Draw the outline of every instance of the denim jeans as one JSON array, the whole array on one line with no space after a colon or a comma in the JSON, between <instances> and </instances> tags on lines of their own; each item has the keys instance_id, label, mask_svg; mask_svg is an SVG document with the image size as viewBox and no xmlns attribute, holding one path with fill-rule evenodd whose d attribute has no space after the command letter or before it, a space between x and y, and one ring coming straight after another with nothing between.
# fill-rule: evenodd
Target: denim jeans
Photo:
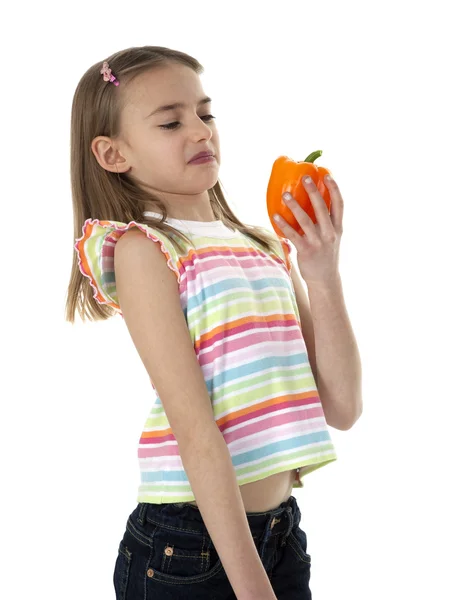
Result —
<instances>
[{"instance_id":1,"label":"denim jeans","mask_svg":"<svg viewBox=\"0 0 457 600\"><path fill-rule=\"evenodd\" d=\"M117 600L235 600L236 598L218 554L205 525L198 507L187 503L150 504L140 502L127 520L126 530L119 546L113 577ZM301 515L295 497L291 497L274 509L264 512L246 514L255 545L278 600L312 600L311 592L309 587L311 558L307 551L307 535L299 526Z\"/></svg>"}]
</instances>

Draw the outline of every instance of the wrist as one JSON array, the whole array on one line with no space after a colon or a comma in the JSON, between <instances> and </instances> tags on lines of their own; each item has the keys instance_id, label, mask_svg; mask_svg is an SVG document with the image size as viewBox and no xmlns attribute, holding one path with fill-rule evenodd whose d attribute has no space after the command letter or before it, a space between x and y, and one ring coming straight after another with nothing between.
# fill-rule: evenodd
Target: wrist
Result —
<instances>
[{"instance_id":1,"label":"wrist","mask_svg":"<svg viewBox=\"0 0 457 600\"><path fill-rule=\"evenodd\" d=\"M342 288L342 281L341 277L339 273L338 273L325 280L310 281L306 281L307 286L308 290L313 289L332 292L335 291L340 291Z\"/></svg>"}]
</instances>

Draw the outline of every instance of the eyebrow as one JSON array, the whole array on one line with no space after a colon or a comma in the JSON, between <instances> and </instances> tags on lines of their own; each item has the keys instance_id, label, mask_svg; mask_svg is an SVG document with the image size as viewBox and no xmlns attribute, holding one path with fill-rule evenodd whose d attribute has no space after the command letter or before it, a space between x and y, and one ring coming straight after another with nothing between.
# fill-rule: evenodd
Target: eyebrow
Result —
<instances>
[{"instance_id":1,"label":"eyebrow","mask_svg":"<svg viewBox=\"0 0 457 600\"><path fill-rule=\"evenodd\" d=\"M171 111L180 108L184 108L186 105L183 103L175 103L171 104L165 105L154 110L144 118L146 119L156 114ZM197 103L199 107L205 104L211 103L212 101L211 97L206 96Z\"/></svg>"}]
</instances>

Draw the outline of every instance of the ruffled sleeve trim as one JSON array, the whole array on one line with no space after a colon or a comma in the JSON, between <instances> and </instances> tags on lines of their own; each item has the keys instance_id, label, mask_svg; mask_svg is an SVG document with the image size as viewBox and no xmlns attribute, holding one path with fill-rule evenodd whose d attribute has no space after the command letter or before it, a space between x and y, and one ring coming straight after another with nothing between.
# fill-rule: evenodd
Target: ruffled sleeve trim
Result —
<instances>
[{"instance_id":1,"label":"ruffled sleeve trim","mask_svg":"<svg viewBox=\"0 0 457 600\"><path fill-rule=\"evenodd\" d=\"M291 273L292 265L291 261L290 256L292 250L292 246L290 241L287 238L279 237L283 251L288 272Z\"/></svg>"},{"instance_id":2,"label":"ruffled sleeve trim","mask_svg":"<svg viewBox=\"0 0 457 600\"><path fill-rule=\"evenodd\" d=\"M274 256L284 263L290 276L292 268L292 263L290 258L290 254L292 250L292 246L290 241L286 238L279 235L273 230L269 229L265 227L258 226L257 228L274 237L278 243L275 245Z\"/></svg>"},{"instance_id":3,"label":"ruffled sleeve trim","mask_svg":"<svg viewBox=\"0 0 457 600\"><path fill-rule=\"evenodd\" d=\"M160 243L161 250L167 258L167 265L175 273L178 283L181 283L181 274L163 240L152 232L151 227L132 221L127 224L115 221L92 219L88 218L83 224L81 237L76 239L74 246L78 257L78 265L82 274L88 278L93 291L93 296L99 304L106 304L121 313L116 291L114 271L114 249L117 242L124 233L134 227L139 228L150 240Z\"/></svg>"}]
</instances>

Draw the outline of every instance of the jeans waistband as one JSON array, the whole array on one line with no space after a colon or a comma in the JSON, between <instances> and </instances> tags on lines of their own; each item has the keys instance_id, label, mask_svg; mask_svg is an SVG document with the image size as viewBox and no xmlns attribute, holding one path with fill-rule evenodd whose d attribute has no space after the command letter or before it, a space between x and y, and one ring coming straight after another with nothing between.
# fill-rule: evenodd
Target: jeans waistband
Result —
<instances>
[{"instance_id":1,"label":"jeans waistband","mask_svg":"<svg viewBox=\"0 0 457 600\"><path fill-rule=\"evenodd\" d=\"M209 534L198 507L188 503L159 504L139 503L131 517L143 526L146 521L159 527L186 530L196 533L202 533ZM287 501L283 502L276 508L263 512L247 512L246 516L250 527L251 533L262 541L262 553L270 535L281 535L281 545L284 545L292 529L300 523L301 514L295 497L291 495Z\"/></svg>"}]
</instances>

